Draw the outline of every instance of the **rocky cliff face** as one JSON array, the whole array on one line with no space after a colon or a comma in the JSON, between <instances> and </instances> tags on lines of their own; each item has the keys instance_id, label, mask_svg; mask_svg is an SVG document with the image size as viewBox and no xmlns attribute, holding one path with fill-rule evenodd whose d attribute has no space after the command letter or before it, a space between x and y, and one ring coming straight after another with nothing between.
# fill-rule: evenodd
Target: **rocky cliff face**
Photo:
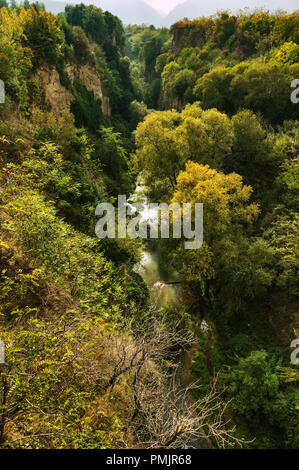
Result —
<instances>
[{"instance_id":1,"label":"rocky cliff face","mask_svg":"<svg viewBox=\"0 0 299 470\"><path fill-rule=\"evenodd\" d=\"M52 68L46 64L37 71L37 76L38 80L44 91L45 95L45 99L46 105L50 108L52 112L58 115L64 110L70 108L71 101L74 99L72 93L63 86L61 85L58 72L54 67Z\"/></svg>"},{"instance_id":2,"label":"rocky cliff face","mask_svg":"<svg viewBox=\"0 0 299 470\"><path fill-rule=\"evenodd\" d=\"M109 101L109 97L104 95L102 81L101 77L97 71L88 65L83 65L79 66L73 65L69 65L66 67L66 71L72 83L77 79L85 86L87 90L94 92L95 99L100 99L102 102L102 110L104 114L110 116L111 114L111 109Z\"/></svg>"},{"instance_id":3,"label":"rocky cliff face","mask_svg":"<svg viewBox=\"0 0 299 470\"><path fill-rule=\"evenodd\" d=\"M162 88L160 95L158 103L158 108L162 110L175 109L182 109L185 105L186 104L177 97L168 95Z\"/></svg>"},{"instance_id":4,"label":"rocky cliff face","mask_svg":"<svg viewBox=\"0 0 299 470\"><path fill-rule=\"evenodd\" d=\"M37 75L39 81L44 90L46 104L51 110L53 112L58 115L65 109L69 110L74 97L72 93L60 83L59 75L56 68L45 65L38 70ZM100 74L89 65L76 65L70 64L66 66L66 71L72 84L77 79L85 86L88 91L93 91L95 99L100 99L102 104L102 112L106 115L111 116L111 109L109 101L109 97L104 95L102 81Z\"/></svg>"}]
</instances>

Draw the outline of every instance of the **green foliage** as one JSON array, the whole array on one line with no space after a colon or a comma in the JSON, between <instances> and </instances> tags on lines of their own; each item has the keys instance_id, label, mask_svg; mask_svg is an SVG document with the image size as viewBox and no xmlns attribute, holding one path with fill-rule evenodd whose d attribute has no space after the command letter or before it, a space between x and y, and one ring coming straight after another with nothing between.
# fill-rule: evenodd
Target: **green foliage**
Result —
<instances>
[{"instance_id":1,"label":"green foliage","mask_svg":"<svg viewBox=\"0 0 299 470\"><path fill-rule=\"evenodd\" d=\"M232 107L230 97L228 92L233 75L231 70L223 66L218 66L198 79L194 91L195 96L199 99L204 109L214 107L222 111L230 112Z\"/></svg>"},{"instance_id":2,"label":"green foliage","mask_svg":"<svg viewBox=\"0 0 299 470\"><path fill-rule=\"evenodd\" d=\"M22 174L25 170L34 180L34 184L46 193L48 198L55 201L60 215L62 215L77 228L86 233L94 233L94 208L100 199L105 198L105 186L100 168L95 153L94 146L83 131L76 129L74 125L74 117L67 111L58 120L52 113L44 113L37 108L32 117L32 126L35 131L34 139L38 140L34 148L28 149L24 140L19 139L17 146L13 140L2 139L0 145L1 151L14 157L9 160L22 162Z\"/></svg>"},{"instance_id":3,"label":"green foliage","mask_svg":"<svg viewBox=\"0 0 299 470\"><path fill-rule=\"evenodd\" d=\"M115 16L108 12L104 13L101 9L91 5L87 6L82 3L73 6L68 4L65 9L65 16L68 23L73 26L80 26L92 39L94 41L105 48L112 42L116 42L114 48L122 47L124 43L122 26L120 20ZM112 51L115 49L109 49Z\"/></svg>"},{"instance_id":4,"label":"green foliage","mask_svg":"<svg viewBox=\"0 0 299 470\"><path fill-rule=\"evenodd\" d=\"M170 47L170 39L168 30L164 28L156 30L153 26L148 27L144 26L128 26L126 29L127 42L126 40L126 52L132 62L131 68L135 78L135 86L139 91L139 99L145 102L151 108L156 107L159 100L161 88L161 80L160 76L163 68L162 65L167 63L168 51Z\"/></svg>"},{"instance_id":5,"label":"green foliage","mask_svg":"<svg viewBox=\"0 0 299 470\"><path fill-rule=\"evenodd\" d=\"M135 61L139 58L140 52L146 42L155 35L156 31L155 27L147 27L144 25L140 26L136 25L128 25L125 31L126 33L126 40L125 53L130 59Z\"/></svg>"},{"instance_id":6,"label":"green foliage","mask_svg":"<svg viewBox=\"0 0 299 470\"><path fill-rule=\"evenodd\" d=\"M215 43L219 47L237 51L242 56L248 57L263 47L271 47L272 44L279 44L290 41L298 42L298 13L296 12L288 15L281 13L271 15L269 12L261 10L250 13L245 12L237 16L230 15L229 12L219 12L211 18L202 17L193 21L186 20L178 22L172 26L171 31L174 38L175 48L180 50L187 45L194 47L198 46L201 47L208 42Z\"/></svg>"},{"instance_id":7,"label":"green foliage","mask_svg":"<svg viewBox=\"0 0 299 470\"><path fill-rule=\"evenodd\" d=\"M99 128L105 121L105 118L102 112L101 104L101 100L95 99L93 91L86 90L88 89L78 81L75 81L75 100L71 104L71 111L75 117L75 122L77 127L81 127L85 126L91 131L95 133Z\"/></svg>"},{"instance_id":8,"label":"green foliage","mask_svg":"<svg viewBox=\"0 0 299 470\"><path fill-rule=\"evenodd\" d=\"M26 40L26 44L31 48L34 53L34 64L36 65L43 61L46 61L51 64L57 64L62 54L62 47L64 38L60 26L59 20L53 15L43 10L37 10L31 6L25 13L21 14L23 18L23 23L24 33Z\"/></svg>"},{"instance_id":9,"label":"green foliage","mask_svg":"<svg viewBox=\"0 0 299 470\"><path fill-rule=\"evenodd\" d=\"M182 100L187 97L186 101L190 101L190 96L188 93L192 93L192 89L196 79L195 73L193 71L186 69L179 71L175 76L169 88L170 93L176 96Z\"/></svg>"},{"instance_id":10,"label":"green foliage","mask_svg":"<svg viewBox=\"0 0 299 470\"><path fill-rule=\"evenodd\" d=\"M238 97L235 101L235 108L242 107L251 109L255 112L259 112L268 120L275 123L281 122L285 119L289 119L297 115L296 109L292 105L290 98L289 87L297 72L295 66L288 67L278 64L255 64L245 69L242 74L238 75L232 80L231 87L232 96Z\"/></svg>"},{"instance_id":11,"label":"green foliage","mask_svg":"<svg viewBox=\"0 0 299 470\"><path fill-rule=\"evenodd\" d=\"M56 212L51 203L46 201L36 192L28 189L23 191L22 195L8 201L4 207L9 218L4 221L4 228L7 227L24 251L28 252L30 257L35 263L37 267L48 273L48 278L61 282L69 277L72 281L68 291L80 299L81 308L87 312L93 313L104 318L113 318L120 322L123 314L128 308L135 309L132 302L134 294L130 292L130 300L126 299L126 294L121 286L122 280L126 276L121 267L117 270L104 257L100 252L96 252L97 240L91 238L87 238L76 232L62 220L56 217ZM142 300L140 296L141 305L147 298L143 294ZM130 283L134 285L134 274Z\"/></svg>"},{"instance_id":12,"label":"green foliage","mask_svg":"<svg viewBox=\"0 0 299 470\"><path fill-rule=\"evenodd\" d=\"M228 383L228 396L233 398L230 407L235 414L248 422L251 429L255 430L261 427L274 434L280 432L281 446L286 446L296 448L298 444L296 433L299 425L298 414L296 411L296 390L291 388L285 389L280 385L279 376L273 363L268 354L264 351L255 351L245 358L241 358L236 366L230 368L229 372L226 379ZM265 445L266 439L262 435L258 444Z\"/></svg>"},{"instance_id":13,"label":"green foliage","mask_svg":"<svg viewBox=\"0 0 299 470\"><path fill-rule=\"evenodd\" d=\"M273 372L273 368L265 351L256 351L246 358L240 360L238 366L231 369L230 382L228 392L230 396L234 396L234 400L232 404L232 408L237 414L245 416L254 421L263 419L263 415L269 413L271 405L273 399L277 398L279 385L278 375Z\"/></svg>"},{"instance_id":14,"label":"green foliage","mask_svg":"<svg viewBox=\"0 0 299 470\"><path fill-rule=\"evenodd\" d=\"M12 99L18 102L22 111L26 109L28 102L28 84L27 84L29 72L32 65L32 51L28 47L24 47L21 43L23 33L21 23L21 19L17 14L15 10L11 11L3 7L0 12L0 57L1 79L5 82L6 92L6 100Z\"/></svg>"},{"instance_id":15,"label":"green foliage","mask_svg":"<svg viewBox=\"0 0 299 470\"><path fill-rule=\"evenodd\" d=\"M130 107L131 122L132 128L136 128L139 123L139 122L143 121L149 112L144 102L139 102L135 100L131 102Z\"/></svg>"},{"instance_id":16,"label":"green foliage","mask_svg":"<svg viewBox=\"0 0 299 470\"><path fill-rule=\"evenodd\" d=\"M296 118L298 114L297 110L290 101L290 82L297 77L298 49L298 12L287 16L281 13L272 16L268 12L260 11L252 14L244 12L238 16L231 15L227 12L220 12L212 18L202 18L191 21L180 21L172 26L173 44L169 51L162 55L156 69L161 75L163 87L160 99L165 107L179 108L196 100L200 101L203 109L216 108L231 115L242 109L249 109L260 114L268 121L274 124L281 123L286 119Z\"/></svg>"},{"instance_id":17,"label":"green foliage","mask_svg":"<svg viewBox=\"0 0 299 470\"><path fill-rule=\"evenodd\" d=\"M299 220L297 212L289 211L281 211L277 210L277 214L274 214L274 219L270 227L265 232L265 236L273 248L274 248L277 259L277 277L276 281L278 286L286 291L289 296L298 296L298 268L299 262L298 239L298 228Z\"/></svg>"},{"instance_id":18,"label":"green foliage","mask_svg":"<svg viewBox=\"0 0 299 470\"><path fill-rule=\"evenodd\" d=\"M8 448L106 448L121 442L123 438L123 426L120 409L110 409L95 376L90 383L84 371L95 359L96 355L104 342L105 324L80 318L77 312L71 310L55 322L33 319L29 320L25 327L12 330L1 327L1 338L4 338L6 346L6 365L0 369L0 378L1 388L7 391L7 397L1 399L1 411L4 420L1 425L1 445ZM3 425L9 416L14 419L15 429L23 430L13 435L3 435ZM18 409L18 413L11 411Z\"/></svg>"},{"instance_id":19,"label":"green foliage","mask_svg":"<svg viewBox=\"0 0 299 470\"><path fill-rule=\"evenodd\" d=\"M227 175L190 161L186 165L186 170L179 174L176 191L171 202L188 203L202 202L205 208L204 227L205 238L203 247L199 250L189 250L182 257L183 245L179 243L174 256L175 265L186 281L190 283L195 282L194 289L201 288L203 296L213 299L213 290L218 291L221 287L222 282L233 290L234 294L230 291L229 297L236 294L243 277L242 294L245 298L250 295L250 289L260 288L263 283L268 284L272 277L266 271L264 275L266 280L262 280L263 273L262 269L263 261L258 255L258 251L247 248L253 257L252 266L255 277L251 272L247 259L245 263L247 272L242 272L241 260L246 243L240 235L242 225L254 220L258 212L258 207L254 204L249 204L249 199L252 191L250 187L243 185L241 177L235 173ZM238 288L234 289L234 283L237 279ZM231 279L225 279L229 272ZM265 266L270 262L266 257ZM218 295L224 300L226 296ZM226 256L230 251L230 257Z\"/></svg>"},{"instance_id":20,"label":"green foliage","mask_svg":"<svg viewBox=\"0 0 299 470\"><path fill-rule=\"evenodd\" d=\"M100 137L96 144L96 149L99 155L99 157L105 171L109 178L107 185L108 192L113 195L118 195L122 191L130 190L130 179L127 174L128 162L127 157L127 153L124 147L122 138L120 132L114 132L112 128L101 127L100 132L99 130Z\"/></svg>"},{"instance_id":21,"label":"green foliage","mask_svg":"<svg viewBox=\"0 0 299 470\"><path fill-rule=\"evenodd\" d=\"M245 182L253 187L255 199L259 201L263 209L268 206L273 198L273 183L279 172L280 159L274 150L275 144L271 135L267 133L266 129L256 115L252 111L244 110L233 116L231 121L234 138L231 154L227 156L223 165L226 171L235 171L243 176Z\"/></svg>"},{"instance_id":22,"label":"green foliage","mask_svg":"<svg viewBox=\"0 0 299 470\"><path fill-rule=\"evenodd\" d=\"M298 209L299 205L299 159L298 157L291 160L287 160L283 163L281 168L281 172L276 181L279 189L282 195L281 199L285 206L289 208Z\"/></svg>"},{"instance_id":23,"label":"green foliage","mask_svg":"<svg viewBox=\"0 0 299 470\"><path fill-rule=\"evenodd\" d=\"M296 66L290 66L277 63L263 63L253 62L251 63L242 63L232 68L220 66L203 75L198 81L194 89L195 96L200 100L205 109L215 107L228 113L236 112L243 108L252 110L260 113L269 121L274 123L283 122L284 119L289 119L297 115L296 110L290 100L290 83L295 78L296 72Z\"/></svg>"},{"instance_id":24,"label":"green foliage","mask_svg":"<svg viewBox=\"0 0 299 470\"><path fill-rule=\"evenodd\" d=\"M180 113L173 111L158 112L150 115L138 126L136 139L137 151L133 161L138 168L143 171L144 176L147 180L168 178L171 185L175 184L178 174L188 159L203 164L208 164L213 168L230 172L235 171L243 176L245 182L253 187L255 192L255 198L262 203L263 208L271 203L273 196L273 184L279 173L281 162L283 158L278 149L279 138L267 133L257 116L250 111L242 111L233 116L231 121L227 115L214 109L203 111L200 107L198 102L188 106ZM263 173L263 178L259 177Z\"/></svg>"},{"instance_id":25,"label":"green foliage","mask_svg":"<svg viewBox=\"0 0 299 470\"><path fill-rule=\"evenodd\" d=\"M274 52L273 57L273 62L280 62L284 64L289 64L291 65L299 62L299 46L293 42L286 42L276 51Z\"/></svg>"},{"instance_id":26,"label":"green foliage","mask_svg":"<svg viewBox=\"0 0 299 470\"><path fill-rule=\"evenodd\" d=\"M98 67L103 77L103 84L109 95L112 111L115 116L119 116L118 120L128 127L129 114L128 109L135 96L131 79L128 60L122 56L124 44L124 33L122 25L119 19L108 12L104 12L99 8L92 5L86 7L83 3L75 6L67 5L65 12L65 16L66 20L70 26L68 34L68 42L73 45L75 55L81 62L85 60L89 57L89 60ZM94 133L100 126L105 124L98 113L100 113L98 105L92 105L92 96L87 96L87 92L83 90L81 85L76 83L75 90L76 101L73 105L73 111L77 118L77 125L83 125L79 121L83 115L83 123ZM93 108L91 115L88 115L87 108ZM73 37L72 31L75 32L76 38Z\"/></svg>"},{"instance_id":27,"label":"green foliage","mask_svg":"<svg viewBox=\"0 0 299 470\"><path fill-rule=\"evenodd\" d=\"M236 16L224 11L211 17L177 22L170 31L142 25L123 28L119 18L92 5L69 5L58 18L47 12L41 3L19 5L0 2L0 79L5 80L6 104L1 106L0 135L0 337L6 344L6 365L0 365L0 448L108 448L133 447L146 428L145 418L135 409L137 369L122 358L122 353L144 358L144 349L136 350L141 343L147 347L157 322L169 336L196 332L197 342L190 352L181 340L162 351L154 349L142 375L142 394L153 381L155 389L170 372L173 352L179 353L181 361L202 387L194 396L204 399L216 372L226 389L225 398L231 401L224 417L232 418L239 434L255 439L248 447L298 448L298 368L289 365L289 346L296 320L298 285L298 107L290 101L290 82L298 76L298 13L243 12ZM142 258L141 244L134 239L98 240L94 234L96 204L103 201L115 202L117 195L132 193L135 174L140 173L149 200L179 203L204 203L204 242L201 250L184 250L183 240L171 239L152 243L162 257L162 266L176 273L178 301L151 312L147 285L134 267ZM93 72L101 82L98 96L87 83ZM57 95L71 110L58 111L49 98ZM149 325L150 334L145 341L138 330ZM46 77L58 77L61 83L45 83ZM113 379L120 363L126 372Z\"/></svg>"},{"instance_id":28,"label":"green foliage","mask_svg":"<svg viewBox=\"0 0 299 470\"><path fill-rule=\"evenodd\" d=\"M143 60L145 69L144 70L146 80L149 81L153 78L153 75L155 71L155 66L157 57L161 54L163 45L168 38L168 32L166 28L164 28L156 34L151 38L146 41L140 53L141 59Z\"/></svg>"}]
</instances>

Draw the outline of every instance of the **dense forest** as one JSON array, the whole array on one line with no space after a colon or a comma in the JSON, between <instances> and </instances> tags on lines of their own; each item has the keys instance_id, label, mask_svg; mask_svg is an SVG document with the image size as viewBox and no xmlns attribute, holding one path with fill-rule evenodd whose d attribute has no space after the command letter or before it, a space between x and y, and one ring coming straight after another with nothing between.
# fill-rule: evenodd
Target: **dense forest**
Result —
<instances>
[{"instance_id":1,"label":"dense forest","mask_svg":"<svg viewBox=\"0 0 299 470\"><path fill-rule=\"evenodd\" d=\"M299 13L240 12L237 17L226 11L192 21L184 19L168 29L145 25L124 26L117 17L92 5L68 6L57 16L47 12L41 3L19 5L0 0L0 78L5 86L5 100L0 106L0 339L6 358L0 365L0 449L25 449L239 448L299 448L299 368L290 360L292 340L299 338L298 291L299 103L291 82L299 78ZM204 242L199 250L185 250L183 239L172 238L147 241L131 238L97 239L95 208L101 202L117 203L118 195L133 195L137 180L142 181L143 195L151 202L204 204ZM139 269L145 249L155 254L160 272L175 271L176 300L157 302L158 290L151 287Z\"/></svg>"}]
</instances>

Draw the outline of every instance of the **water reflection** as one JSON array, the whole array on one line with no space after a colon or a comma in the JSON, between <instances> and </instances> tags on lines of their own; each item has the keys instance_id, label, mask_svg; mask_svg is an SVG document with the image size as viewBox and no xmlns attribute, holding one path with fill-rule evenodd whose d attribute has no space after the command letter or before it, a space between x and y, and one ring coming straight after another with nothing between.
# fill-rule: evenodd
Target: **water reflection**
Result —
<instances>
[{"instance_id":1,"label":"water reflection","mask_svg":"<svg viewBox=\"0 0 299 470\"><path fill-rule=\"evenodd\" d=\"M159 265L159 257L156 253L152 253L148 251L143 251L143 256L141 262L135 266L135 271L139 273L143 278L151 290L151 295L153 302L160 306L175 302L178 298L179 292L179 286L176 284L172 284L170 280L163 279L161 273Z\"/></svg>"}]
</instances>

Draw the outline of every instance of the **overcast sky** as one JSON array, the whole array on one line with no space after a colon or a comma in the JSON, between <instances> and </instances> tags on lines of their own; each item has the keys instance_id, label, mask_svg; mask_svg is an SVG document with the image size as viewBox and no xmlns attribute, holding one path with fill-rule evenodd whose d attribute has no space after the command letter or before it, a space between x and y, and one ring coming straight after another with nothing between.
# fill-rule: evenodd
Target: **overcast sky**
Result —
<instances>
[{"instance_id":1,"label":"overcast sky","mask_svg":"<svg viewBox=\"0 0 299 470\"><path fill-rule=\"evenodd\" d=\"M173 9L176 5L180 3L184 3L185 0L145 0L148 4L157 9L164 12L165 13L167 13Z\"/></svg>"},{"instance_id":2,"label":"overcast sky","mask_svg":"<svg viewBox=\"0 0 299 470\"><path fill-rule=\"evenodd\" d=\"M223 9L234 9L239 6L242 8L245 6L252 7L263 5L270 7L272 3L271 0L266 0L263 2L260 0L223 0ZM176 5L180 3L184 3L185 0L145 0L148 4L164 13L170 12ZM298 0L287 0L287 2L281 0L279 1L275 1L275 9L277 8L277 4L282 10L284 8L294 10L298 7L299 3ZM204 5L208 5L208 0L197 0Z\"/></svg>"}]
</instances>

